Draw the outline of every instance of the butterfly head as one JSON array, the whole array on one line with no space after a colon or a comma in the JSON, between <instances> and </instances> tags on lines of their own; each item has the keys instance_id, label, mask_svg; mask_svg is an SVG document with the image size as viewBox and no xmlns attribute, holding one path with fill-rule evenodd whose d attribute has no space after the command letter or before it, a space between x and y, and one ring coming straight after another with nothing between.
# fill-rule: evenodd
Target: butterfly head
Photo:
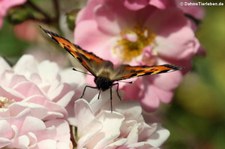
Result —
<instances>
[{"instance_id":1,"label":"butterfly head","mask_svg":"<svg viewBox=\"0 0 225 149\"><path fill-rule=\"evenodd\" d=\"M113 86L113 81L108 78L99 76L100 77L95 77L94 81L98 89L100 89L100 90L104 91L108 89Z\"/></svg>"}]
</instances>

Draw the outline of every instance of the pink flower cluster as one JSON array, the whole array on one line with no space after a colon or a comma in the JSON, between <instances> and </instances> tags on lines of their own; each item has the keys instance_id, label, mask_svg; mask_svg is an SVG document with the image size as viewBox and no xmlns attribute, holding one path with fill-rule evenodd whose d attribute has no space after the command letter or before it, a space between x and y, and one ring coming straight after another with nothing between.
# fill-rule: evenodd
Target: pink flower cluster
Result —
<instances>
[{"instance_id":1,"label":"pink flower cluster","mask_svg":"<svg viewBox=\"0 0 225 149\"><path fill-rule=\"evenodd\" d=\"M169 103L173 96L173 91L180 83L184 73L188 71L191 67L191 61L194 55L202 53L198 39L195 36L194 29L188 17L186 17L187 9L183 10L179 7L175 0L170 0L168 1L162 0L89 0L86 5L79 13L76 22L75 35L75 42L86 50L94 52L97 56L111 61L116 65L123 63L134 65L155 65L169 63L184 67L183 72L178 71L167 74L137 78L132 85L125 85L121 88L124 93L124 98L128 100L135 100L139 99L143 107L147 111L151 111L159 107L160 103Z\"/></svg>"},{"instance_id":2,"label":"pink flower cluster","mask_svg":"<svg viewBox=\"0 0 225 149\"><path fill-rule=\"evenodd\" d=\"M70 141L69 123L67 121L67 112L65 107L74 95L74 91L68 83L63 82L63 74L55 63L47 61L43 61L42 63L38 63L32 56L24 55L12 69L1 57L0 59L0 148L42 148L57 149L65 148L69 149Z\"/></svg>"},{"instance_id":3,"label":"pink flower cluster","mask_svg":"<svg viewBox=\"0 0 225 149\"><path fill-rule=\"evenodd\" d=\"M3 20L6 15L8 10L12 7L19 5L20 5L26 2L26 0L0 0L0 29L2 26Z\"/></svg>"},{"instance_id":4,"label":"pink flower cluster","mask_svg":"<svg viewBox=\"0 0 225 149\"><path fill-rule=\"evenodd\" d=\"M114 111L110 112L110 102L108 93L104 92L99 100L96 95L90 102L84 99L74 99L75 91L79 94L84 78L80 74L70 70L61 70L56 63L48 61L43 61L39 63L33 56L27 55L23 55L12 69L3 58L0 58L0 148L20 148L41 149L45 148L52 149L69 149L76 144L77 149L90 148L96 149L109 148L157 148L161 146L169 136L169 131L163 128L158 123L147 124L142 116L142 107L136 102L122 102L113 94L114 98L113 103ZM73 134L69 126L73 126L77 128L77 132ZM78 141L76 142L70 140L72 138ZM93 94L88 92L85 94Z\"/></svg>"}]
</instances>

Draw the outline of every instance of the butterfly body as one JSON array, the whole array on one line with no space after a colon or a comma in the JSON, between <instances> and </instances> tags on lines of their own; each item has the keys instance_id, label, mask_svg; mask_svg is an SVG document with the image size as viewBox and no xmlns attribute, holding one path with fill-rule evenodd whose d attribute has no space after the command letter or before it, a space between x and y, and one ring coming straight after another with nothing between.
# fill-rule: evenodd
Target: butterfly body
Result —
<instances>
[{"instance_id":1,"label":"butterfly body","mask_svg":"<svg viewBox=\"0 0 225 149\"><path fill-rule=\"evenodd\" d=\"M104 91L112 87L113 85L113 81L112 81L109 79L105 77L99 76L100 77L95 77L94 81L96 85L96 87L100 90Z\"/></svg>"},{"instance_id":2,"label":"butterfly body","mask_svg":"<svg viewBox=\"0 0 225 149\"><path fill-rule=\"evenodd\" d=\"M67 51L75 58L79 61L81 65L89 71L94 77L94 81L96 85L96 87L88 86L85 87L82 96L83 96L85 91L87 87L91 88L95 88L99 89L100 93L101 91L105 91L110 88L111 109L112 111L112 87L117 84L117 95L120 97L118 93L118 81L135 77L164 73L180 70L182 68L172 65L168 64L151 66L131 66L127 64L123 64L118 66L113 65L113 63L109 61L103 59L97 56L93 53L87 51L83 49L78 45L72 43L68 40L63 37L62 37L57 34L47 30L41 27L42 30L52 39L56 42L63 48Z\"/></svg>"}]
</instances>

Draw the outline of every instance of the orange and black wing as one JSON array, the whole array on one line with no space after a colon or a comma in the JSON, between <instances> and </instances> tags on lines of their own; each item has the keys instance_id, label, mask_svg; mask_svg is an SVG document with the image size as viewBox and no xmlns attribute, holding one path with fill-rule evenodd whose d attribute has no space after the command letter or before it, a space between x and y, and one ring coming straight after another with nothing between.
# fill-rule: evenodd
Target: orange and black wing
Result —
<instances>
[{"instance_id":1,"label":"orange and black wing","mask_svg":"<svg viewBox=\"0 0 225 149\"><path fill-rule=\"evenodd\" d=\"M110 77L110 78L112 81L116 81L136 77L148 75L152 75L157 74L170 72L178 70L182 69L181 68L173 65L167 64L163 64L165 65L148 66L137 66L123 65L119 66L116 70Z\"/></svg>"},{"instance_id":2,"label":"orange and black wing","mask_svg":"<svg viewBox=\"0 0 225 149\"><path fill-rule=\"evenodd\" d=\"M107 61L104 60L98 57L94 54L92 52L88 52L84 50L79 46L72 43L68 40L63 37L62 37L57 34L47 30L41 27L42 30L52 39L56 42L63 48L69 52L72 56L79 60L79 61L92 75L97 76L99 71L103 69L101 68L105 65L110 65L111 62Z\"/></svg>"}]
</instances>

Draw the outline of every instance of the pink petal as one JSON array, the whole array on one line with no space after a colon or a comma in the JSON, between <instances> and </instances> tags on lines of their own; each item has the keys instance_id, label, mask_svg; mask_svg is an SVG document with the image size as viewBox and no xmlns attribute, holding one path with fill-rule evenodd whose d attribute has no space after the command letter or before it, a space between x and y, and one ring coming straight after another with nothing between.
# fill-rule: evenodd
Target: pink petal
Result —
<instances>
[{"instance_id":1,"label":"pink petal","mask_svg":"<svg viewBox=\"0 0 225 149\"><path fill-rule=\"evenodd\" d=\"M38 105L38 104L23 102L24 101L20 102L16 102L10 105L9 109L10 111L10 115L13 116L17 116L22 113L26 110L29 109L29 115L32 116L33 116L40 119L44 118L47 114L47 109L41 105Z\"/></svg>"},{"instance_id":2,"label":"pink petal","mask_svg":"<svg viewBox=\"0 0 225 149\"><path fill-rule=\"evenodd\" d=\"M14 87L13 89L21 93L22 95L23 93L23 96L27 97L35 95L43 95L43 94L39 88L34 84L30 82L24 82L20 83L15 86Z\"/></svg>"},{"instance_id":3,"label":"pink petal","mask_svg":"<svg viewBox=\"0 0 225 149\"><path fill-rule=\"evenodd\" d=\"M48 113L45 118L46 119L51 119L60 118L67 117L67 111L61 106L56 103L52 102L48 100L43 96L38 96L38 95L36 96L32 96L29 98L27 98L26 102L29 102L39 104L42 106L46 107L48 111Z\"/></svg>"},{"instance_id":4,"label":"pink petal","mask_svg":"<svg viewBox=\"0 0 225 149\"><path fill-rule=\"evenodd\" d=\"M45 129L45 125L44 122L37 118L28 116L29 117L26 117L21 128L20 129L21 133L26 133L32 131L36 131Z\"/></svg>"},{"instance_id":5,"label":"pink petal","mask_svg":"<svg viewBox=\"0 0 225 149\"><path fill-rule=\"evenodd\" d=\"M127 100L134 100L140 98L141 94L140 96L140 92L141 90L139 81L135 81L134 83L130 84L127 85L122 88L122 89L124 92L124 99Z\"/></svg>"},{"instance_id":6,"label":"pink petal","mask_svg":"<svg viewBox=\"0 0 225 149\"><path fill-rule=\"evenodd\" d=\"M102 125L98 120L94 119L92 122L87 125L86 126L82 131L81 129L79 133L81 138L78 141L78 147L76 148L82 148L86 146L88 146L86 145L90 142L89 141L93 139L98 132L102 129Z\"/></svg>"},{"instance_id":7,"label":"pink petal","mask_svg":"<svg viewBox=\"0 0 225 149\"><path fill-rule=\"evenodd\" d=\"M120 27L119 23L121 23L115 14L115 13L110 10L110 8L104 5L101 6L100 6L95 10L96 12L96 18L95 18L98 25L99 30L105 32L105 33L110 35L113 36L118 35L120 32Z\"/></svg>"},{"instance_id":8,"label":"pink petal","mask_svg":"<svg viewBox=\"0 0 225 149\"><path fill-rule=\"evenodd\" d=\"M185 27L189 26L187 20L184 16L182 12L182 11L177 8L174 7L172 8L160 10L161 9L155 9L149 14L145 18L145 22L144 26L148 28L159 36L164 36L166 37L173 33L174 33L183 27Z\"/></svg>"},{"instance_id":9,"label":"pink petal","mask_svg":"<svg viewBox=\"0 0 225 149\"><path fill-rule=\"evenodd\" d=\"M13 76L12 76L9 86L10 87L12 88L18 84L23 82L24 83L29 81L23 76L19 75L15 75Z\"/></svg>"},{"instance_id":10,"label":"pink petal","mask_svg":"<svg viewBox=\"0 0 225 149\"><path fill-rule=\"evenodd\" d=\"M160 9L165 9L166 8L175 6L175 2L174 2L170 0L150 0L149 3L149 4L154 6Z\"/></svg>"},{"instance_id":11,"label":"pink petal","mask_svg":"<svg viewBox=\"0 0 225 149\"><path fill-rule=\"evenodd\" d=\"M87 1L87 3L86 7L85 7L79 12L76 20L76 24L80 23L80 21L82 21L92 19L94 18L95 14L93 13L96 8L96 6L98 6L102 4L104 0L91 0Z\"/></svg>"},{"instance_id":12,"label":"pink petal","mask_svg":"<svg viewBox=\"0 0 225 149\"><path fill-rule=\"evenodd\" d=\"M54 119L56 120L52 120L48 121L45 123L47 127L52 127L52 126L56 127L56 129L57 135L53 138L55 139L59 141L59 142L63 142L68 145L66 146L69 147L70 139L70 132L69 125L67 121L62 119Z\"/></svg>"},{"instance_id":13,"label":"pink petal","mask_svg":"<svg viewBox=\"0 0 225 149\"><path fill-rule=\"evenodd\" d=\"M61 105L62 107L66 107L69 103L74 95L75 94L74 91L70 91L69 93L67 89L67 92L67 93L62 96L57 102L57 104Z\"/></svg>"},{"instance_id":14,"label":"pink petal","mask_svg":"<svg viewBox=\"0 0 225 149\"><path fill-rule=\"evenodd\" d=\"M2 2L2 6L3 5L7 8L14 7L12 6L20 5L26 2L28 0L16 0L10 1L6 0L2 0L1 4Z\"/></svg>"},{"instance_id":15,"label":"pink petal","mask_svg":"<svg viewBox=\"0 0 225 149\"><path fill-rule=\"evenodd\" d=\"M176 71L174 72L167 73L165 74L157 75L157 77L153 80L153 84L157 87L161 89L169 91L169 90L173 90L174 89L179 85L183 78L183 76L180 71ZM151 76L149 76L148 78L150 81L151 77Z\"/></svg>"},{"instance_id":16,"label":"pink petal","mask_svg":"<svg viewBox=\"0 0 225 149\"><path fill-rule=\"evenodd\" d=\"M180 31L173 34L167 38L161 37L157 37L156 42L157 40L158 46L154 49L159 52L159 54L163 56L168 57L175 59L182 60L191 58L193 55L197 53L199 48L199 44L198 40L194 37L194 33L192 31L189 27L185 28L182 28Z\"/></svg>"},{"instance_id":17,"label":"pink petal","mask_svg":"<svg viewBox=\"0 0 225 149\"><path fill-rule=\"evenodd\" d=\"M155 91L153 86L151 85L149 85L147 89L145 91L144 96L141 100L141 102L140 100L142 107L145 109L143 110L150 111L151 111L159 107L160 101L160 100L157 93Z\"/></svg>"},{"instance_id":18,"label":"pink petal","mask_svg":"<svg viewBox=\"0 0 225 149\"><path fill-rule=\"evenodd\" d=\"M95 148L102 148L111 142L120 135L120 127L124 118L121 114L117 113L106 112L102 112L98 117L98 120L102 123L103 127L100 132L93 137L94 139L90 141L89 142L88 146L92 147L94 143L95 144ZM103 135L103 134L107 134L108 135Z\"/></svg>"},{"instance_id":19,"label":"pink petal","mask_svg":"<svg viewBox=\"0 0 225 149\"><path fill-rule=\"evenodd\" d=\"M119 139L108 145L106 146L110 148L123 149L130 149L128 148L124 146L122 146L126 143L127 139L123 138L121 139Z\"/></svg>"},{"instance_id":20,"label":"pink petal","mask_svg":"<svg viewBox=\"0 0 225 149\"><path fill-rule=\"evenodd\" d=\"M119 101L115 106L115 111L116 111L124 115L126 119L132 120L137 119L139 119L142 114L142 109L140 105L139 106L138 102L134 101Z\"/></svg>"},{"instance_id":21,"label":"pink petal","mask_svg":"<svg viewBox=\"0 0 225 149\"><path fill-rule=\"evenodd\" d=\"M47 139L42 141L41 140L38 144L38 146L40 149L44 148L43 149L45 148L52 149L58 149L57 146L56 141L55 140Z\"/></svg>"},{"instance_id":22,"label":"pink petal","mask_svg":"<svg viewBox=\"0 0 225 149\"><path fill-rule=\"evenodd\" d=\"M147 6L149 2L150 1L152 0L125 0L124 3L124 4L128 9L133 10L138 10L143 8Z\"/></svg>"},{"instance_id":23,"label":"pink petal","mask_svg":"<svg viewBox=\"0 0 225 149\"><path fill-rule=\"evenodd\" d=\"M196 19L200 19L200 20L204 18L205 13L203 7L201 6L190 6L192 7L188 6L180 5L181 2L185 3L184 2L190 3L188 2L193 2L193 0L176 0L177 2L177 7L179 7L184 13L189 14L196 18Z\"/></svg>"},{"instance_id":24,"label":"pink petal","mask_svg":"<svg viewBox=\"0 0 225 149\"><path fill-rule=\"evenodd\" d=\"M0 87L1 96L6 97L11 100L20 101L25 97L20 93L12 89L3 87Z\"/></svg>"},{"instance_id":25,"label":"pink petal","mask_svg":"<svg viewBox=\"0 0 225 149\"><path fill-rule=\"evenodd\" d=\"M14 134L14 132L9 123L5 120L0 120L0 137L2 138L9 139L13 138ZM6 143L9 141L5 142ZM1 144L0 146L1 148Z\"/></svg>"},{"instance_id":26,"label":"pink petal","mask_svg":"<svg viewBox=\"0 0 225 149\"><path fill-rule=\"evenodd\" d=\"M111 50L110 50L112 46L115 41L111 41L113 40L111 35L105 34L103 32L99 32L98 29L98 27L95 21L83 21L78 24L77 24L75 32L75 43L79 45L84 49L88 51L91 51L98 56L104 58L105 60L118 61L118 59L116 58L112 58L111 54Z\"/></svg>"},{"instance_id":27,"label":"pink petal","mask_svg":"<svg viewBox=\"0 0 225 149\"><path fill-rule=\"evenodd\" d=\"M170 90L164 90L160 88L154 87L154 89L155 95L156 93L160 101L164 103L168 103L172 100L173 94L174 93Z\"/></svg>"},{"instance_id":28,"label":"pink petal","mask_svg":"<svg viewBox=\"0 0 225 149\"><path fill-rule=\"evenodd\" d=\"M0 148L2 148L10 144L11 144L11 140L10 140L6 138L0 138Z\"/></svg>"},{"instance_id":29,"label":"pink petal","mask_svg":"<svg viewBox=\"0 0 225 149\"><path fill-rule=\"evenodd\" d=\"M156 10L154 14L150 16L146 22L146 26L150 26L150 30L153 30L157 35L156 39L157 46L155 46L154 50L155 50L161 55L165 57L170 57L176 59L181 59L188 58L192 56L197 53L199 47L199 43L197 39L196 39L193 31L189 25L187 20L180 11L181 10L175 9L167 9L165 10Z\"/></svg>"},{"instance_id":30,"label":"pink petal","mask_svg":"<svg viewBox=\"0 0 225 149\"><path fill-rule=\"evenodd\" d=\"M81 129L79 130L83 130L86 125L90 123L93 119L94 121L94 116L89 106L87 101L83 99L78 99L75 103L74 109L75 113L76 123L77 127ZM84 118L85 116L85 120ZM80 123L77 123L78 122Z\"/></svg>"},{"instance_id":31,"label":"pink petal","mask_svg":"<svg viewBox=\"0 0 225 149\"><path fill-rule=\"evenodd\" d=\"M138 24L136 24L137 19L139 20L141 18L137 18L137 15L136 11L131 11L126 8L123 4L123 1L117 1L116 4L114 0L108 0L103 5L96 7L96 11L95 14L97 15L93 19L98 22L97 23L99 27L99 30L104 32L107 33L111 33L111 35L119 35L119 34L123 29L125 30Z\"/></svg>"}]
</instances>

